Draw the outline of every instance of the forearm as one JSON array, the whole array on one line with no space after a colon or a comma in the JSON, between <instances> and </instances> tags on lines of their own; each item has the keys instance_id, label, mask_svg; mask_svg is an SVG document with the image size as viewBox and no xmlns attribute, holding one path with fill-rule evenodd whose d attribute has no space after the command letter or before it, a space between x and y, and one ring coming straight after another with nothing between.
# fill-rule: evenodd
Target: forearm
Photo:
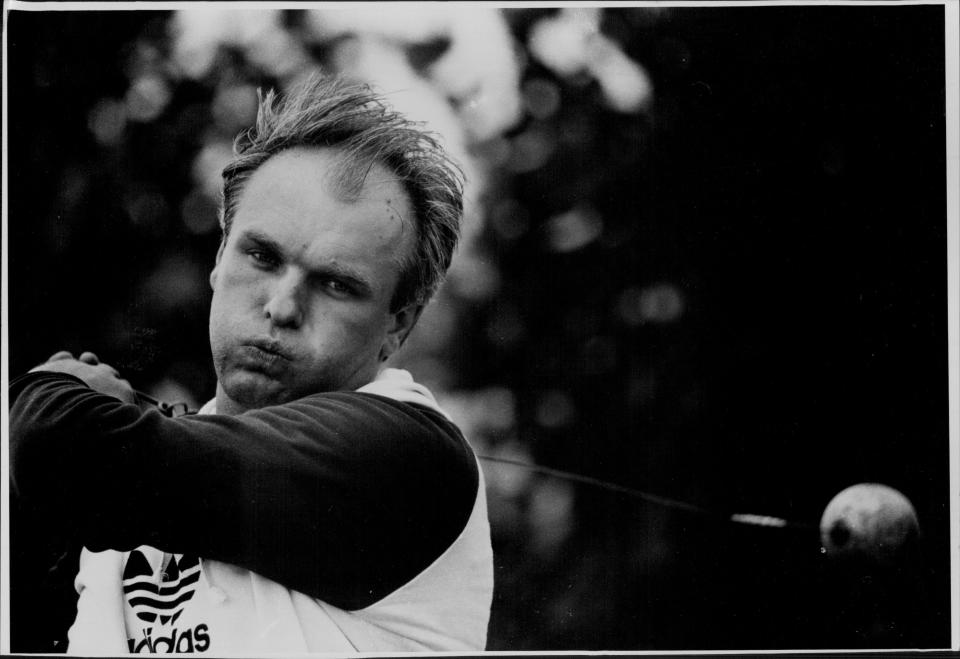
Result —
<instances>
[{"instance_id":1,"label":"forearm","mask_svg":"<svg viewBox=\"0 0 960 659\"><path fill-rule=\"evenodd\" d=\"M128 549L144 543L172 552L187 552L245 567L298 590L344 606L357 607L365 602L354 594L387 591L422 568L459 532L476 491L475 465L466 447L447 442L439 450L431 420L401 404L353 394L336 394L232 417L212 415L170 419L92 392L83 385L62 376L35 376L28 384L16 383L11 392L11 441L14 485L25 496L43 499L77 525L80 536L90 548Z\"/></svg>"},{"instance_id":2,"label":"forearm","mask_svg":"<svg viewBox=\"0 0 960 659\"><path fill-rule=\"evenodd\" d=\"M11 429L12 485L21 496L38 504L64 522L75 525L82 539L92 549L127 549L145 543L173 551L201 552L215 558L227 558L224 551L243 552L243 543L251 541L253 520L288 517L279 504L279 489L292 501L306 493L296 491L298 481L294 475L301 459L270 426L251 419L234 422L225 417L196 418L188 422L178 422L92 391L68 375L36 374L14 383L11 393Z\"/></svg>"},{"instance_id":3,"label":"forearm","mask_svg":"<svg viewBox=\"0 0 960 659\"><path fill-rule=\"evenodd\" d=\"M16 379L11 385L10 433L11 485L23 498L59 517L58 522L69 524L78 520L78 514L97 508L97 499L105 494L104 485L114 483L130 474L123 463L129 452L116 443L123 435L94 442L89 439L107 427L124 427L136 422L142 414L136 406L122 403L115 398L93 391L74 375L39 371Z\"/></svg>"}]
</instances>

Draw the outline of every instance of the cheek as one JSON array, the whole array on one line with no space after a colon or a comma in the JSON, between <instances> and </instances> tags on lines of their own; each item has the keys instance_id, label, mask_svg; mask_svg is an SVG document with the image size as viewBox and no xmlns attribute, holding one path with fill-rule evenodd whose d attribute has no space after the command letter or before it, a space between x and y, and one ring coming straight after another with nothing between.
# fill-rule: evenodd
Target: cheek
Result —
<instances>
[{"instance_id":1,"label":"cheek","mask_svg":"<svg viewBox=\"0 0 960 659\"><path fill-rule=\"evenodd\" d=\"M220 268L213 294L213 305L218 306L220 313L229 316L231 312L235 312L255 307L259 304L262 308L263 303L260 299L262 286L256 275L247 268L240 267L229 260L225 258Z\"/></svg>"},{"instance_id":2,"label":"cheek","mask_svg":"<svg viewBox=\"0 0 960 659\"><path fill-rule=\"evenodd\" d=\"M232 250L228 250L218 266L217 288L228 290L233 290L239 287L247 286L255 280L256 272L249 267L245 267L241 259Z\"/></svg>"},{"instance_id":3,"label":"cheek","mask_svg":"<svg viewBox=\"0 0 960 659\"><path fill-rule=\"evenodd\" d=\"M254 305L253 299L254 291L252 286L246 287L236 285L225 277L221 276L213 293L210 310L209 326L211 347L216 352L218 348L229 343L230 337L238 331L244 318L249 318L250 312Z\"/></svg>"},{"instance_id":4,"label":"cheek","mask_svg":"<svg viewBox=\"0 0 960 659\"><path fill-rule=\"evenodd\" d=\"M365 309L328 309L317 314L312 332L314 343L319 352L329 353L335 356L353 355L360 360L368 358L371 353L378 352L386 331L386 325L380 315Z\"/></svg>"},{"instance_id":5,"label":"cheek","mask_svg":"<svg viewBox=\"0 0 960 659\"><path fill-rule=\"evenodd\" d=\"M228 329L230 324L229 320L224 313L228 306L224 304L222 294L219 290L215 290L211 303L209 323L209 336L211 349L215 360L216 361L224 346L230 333Z\"/></svg>"}]
</instances>

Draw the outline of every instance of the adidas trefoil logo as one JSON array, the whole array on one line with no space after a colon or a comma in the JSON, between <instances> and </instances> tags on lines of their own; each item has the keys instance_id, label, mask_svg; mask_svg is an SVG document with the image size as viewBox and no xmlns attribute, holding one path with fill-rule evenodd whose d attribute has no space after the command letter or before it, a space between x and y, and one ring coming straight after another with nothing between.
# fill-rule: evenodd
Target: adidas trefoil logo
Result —
<instances>
[{"instance_id":1,"label":"adidas trefoil logo","mask_svg":"<svg viewBox=\"0 0 960 659\"><path fill-rule=\"evenodd\" d=\"M183 555L178 562L176 556L170 555L165 570L161 565L161 578L157 579L146 558L140 550L132 550L129 555L123 574L123 590L125 598L137 617L147 623L153 623L159 619L161 625L175 622L182 612L185 606L195 593L200 574L200 565L197 556Z\"/></svg>"}]
</instances>

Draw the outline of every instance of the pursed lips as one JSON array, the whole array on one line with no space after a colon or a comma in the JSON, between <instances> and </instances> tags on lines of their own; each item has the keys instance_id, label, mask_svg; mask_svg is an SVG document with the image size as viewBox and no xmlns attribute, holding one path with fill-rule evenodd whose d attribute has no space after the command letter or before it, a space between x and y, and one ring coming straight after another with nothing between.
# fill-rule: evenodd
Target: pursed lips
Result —
<instances>
[{"instance_id":1,"label":"pursed lips","mask_svg":"<svg viewBox=\"0 0 960 659\"><path fill-rule=\"evenodd\" d=\"M240 346L243 353L266 366L273 366L282 361L292 361L292 355L279 342L269 339L260 339L256 338L244 341Z\"/></svg>"}]
</instances>

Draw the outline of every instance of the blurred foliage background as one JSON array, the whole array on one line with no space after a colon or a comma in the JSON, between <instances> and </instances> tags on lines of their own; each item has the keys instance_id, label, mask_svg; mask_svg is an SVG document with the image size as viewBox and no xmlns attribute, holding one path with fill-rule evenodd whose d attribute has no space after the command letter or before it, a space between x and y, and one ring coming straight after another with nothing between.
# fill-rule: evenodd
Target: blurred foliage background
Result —
<instances>
[{"instance_id":1,"label":"blurred foliage background","mask_svg":"<svg viewBox=\"0 0 960 659\"><path fill-rule=\"evenodd\" d=\"M11 12L8 17L9 336L11 377L62 349L95 351L145 392L198 406L215 391L206 332L210 270L218 243L219 174L235 137L255 116L257 88L286 87L315 69L368 79L399 108L441 135L470 178L464 240L447 281L397 362L434 390L480 453L575 471L718 511L780 516L809 526L798 530L751 527L496 463L485 463L496 557L496 589L488 650L935 647L949 645L949 576L943 7L497 8L440 5L354 6L328 10ZM904 492L916 506L923 533L923 555L914 568L855 577L824 562L816 527L825 504L842 488L860 481L884 482ZM15 527L14 630L24 648L49 629L52 608L69 616L70 602L30 599L45 556L36 537Z\"/></svg>"}]
</instances>

